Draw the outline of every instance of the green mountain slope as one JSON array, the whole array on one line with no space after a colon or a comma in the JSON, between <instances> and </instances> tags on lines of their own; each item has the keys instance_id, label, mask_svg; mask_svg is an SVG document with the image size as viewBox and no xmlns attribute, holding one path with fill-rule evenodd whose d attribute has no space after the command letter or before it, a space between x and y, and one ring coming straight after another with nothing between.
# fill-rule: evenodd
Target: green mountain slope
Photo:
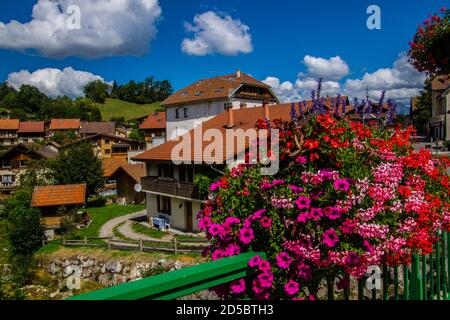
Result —
<instances>
[{"instance_id":1,"label":"green mountain slope","mask_svg":"<svg viewBox=\"0 0 450 320\"><path fill-rule=\"evenodd\" d=\"M147 104L141 105L128 102L116 99L107 99L105 104L97 104L100 110L102 117L103 121L108 121L114 117L124 117L126 121L143 117L148 115L152 112L158 110L164 110L160 108L160 103L158 102L151 104Z\"/></svg>"}]
</instances>

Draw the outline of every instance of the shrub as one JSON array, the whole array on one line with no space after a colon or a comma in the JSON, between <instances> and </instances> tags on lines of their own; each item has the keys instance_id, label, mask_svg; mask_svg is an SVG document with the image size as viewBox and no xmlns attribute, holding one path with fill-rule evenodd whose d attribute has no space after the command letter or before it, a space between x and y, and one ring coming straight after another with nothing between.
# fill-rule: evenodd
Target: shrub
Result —
<instances>
[{"instance_id":1,"label":"shrub","mask_svg":"<svg viewBox=\"0 0 450 320\"><path fill-rule=\"evenodd\" d=\"M386 130L375 124L371 127L336 116L320 114L301 121L294 116L292 122L274 122L280 130L280 171L274 176L261 176L261 165L240 165L211 186L213 200L209 201L198 215L200 228L205 230L212 245L204 252L214 260L250 251L267 253L267 261L255 257L248 265L256 270L254 275L215 289L224 297L240 298L244 296L260 299L301 299L316 295L320 280L341 277L340 287L345 287L348 274L358 279L364 275L369 265L397 265L410 262L412 252L430 253L440 230L449 228L450 218L449 179L445 172L445 166L425 150L415 153L409 141L411 130ZM259 128L267 127L267 122L259 121Z\"/></svg>"},{"instance_id":2,"label":"shrub","mask_svg":"<svg viewBox=\"0 0 450 320\"><path fill-rule=\"evenodd\" d=\"M87 207L103 207L106 205L107 199L106 197L102 196L92 196L94 197L90 197L87 202Z\"/></svg>"}]
</instances>

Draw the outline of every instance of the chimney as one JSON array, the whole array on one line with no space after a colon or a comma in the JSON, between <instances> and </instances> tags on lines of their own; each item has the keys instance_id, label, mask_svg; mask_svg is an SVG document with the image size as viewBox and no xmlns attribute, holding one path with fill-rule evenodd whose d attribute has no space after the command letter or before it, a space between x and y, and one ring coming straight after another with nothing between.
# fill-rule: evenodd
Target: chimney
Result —
<instances>
[{"instance_id":1,"label":"chimney","mask_svg":"<svg viewBox=\"0 0 450 320\"><path fill-rule=\"evenodd\" d=\"M263 104L265 119L270 119L269 103L266 101L264 101Z\"/></svg>"},{"instance_id":2,"label":"chimney","mask_svg":"<svg viewBox=\"0 0 450 320\"><path fill-rule=\"evenodd\" d=\"M233 108L232 104L229 104L228 106L227 104L228 121L227 128L231 128L234 127L234 115Z\"/></svg>"},{"instance_id":3,"label":"chimney","mask_svg":"<svg viewBox=\"0 0 450 320\"><path fill-rule=\"evenodd\" d=\"M240 78L241 76L241 71L239 68L236 72L236 78Z\"/></svg>"}]
</instances>

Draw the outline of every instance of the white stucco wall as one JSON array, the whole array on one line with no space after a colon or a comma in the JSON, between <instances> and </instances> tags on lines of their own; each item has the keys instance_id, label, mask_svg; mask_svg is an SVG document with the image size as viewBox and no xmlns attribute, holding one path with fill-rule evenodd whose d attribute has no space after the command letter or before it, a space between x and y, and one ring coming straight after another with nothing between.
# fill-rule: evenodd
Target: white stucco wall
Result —
<instances>
[{"instance_id":1,"label":"white stucco wall","mask_svg":"<svg viewBox=\"0 0 450 320\"><path fill-rule=\"evenodd\" d=\"M167 121L166 130L166 134L169 140L173 139L195 128L198 124L211 119L225 110L225 105L229 101L226 99L222 100L201 102L177 106L170 106L166 108ZM245 99L233 99L232 101L233 109L240 109L241 104L245 103L247 108L251 108L262 105L263 101L257 101ZM179 108L179 119L176 118L176 109ZM184 118L184 108L187 108L187 118Z\"/></svg>"},{"instance_id":2,"label":"white stucco wall","mask_svg":"<svg viewBox=\"0 0 450 320\"><path fill-rule=\"evenodd\" d=\"M183 231L187 229L187 224L185 211L186 203L187 201L175 198L171 198L172 221L172 228L178 229ZM157 196L146 192L146 200L147 216L149 217L154 216L158 214L157 205ZM201 205L199 202L192 202L192 224L194 232L199 232L198 223L196 217Z\"/></svg>"}]
</instances>

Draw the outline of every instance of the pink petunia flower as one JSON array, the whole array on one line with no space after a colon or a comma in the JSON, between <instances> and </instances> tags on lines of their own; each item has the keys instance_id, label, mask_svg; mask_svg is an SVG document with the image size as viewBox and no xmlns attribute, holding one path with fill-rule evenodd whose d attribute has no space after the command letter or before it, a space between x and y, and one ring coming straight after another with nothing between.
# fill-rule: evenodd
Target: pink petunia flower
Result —
<instances>
[{"instance_id":1,"label":"pink petunia flower","mask_svg":"<svg viewBox=\"0 0 450 320\"><path fill-rule=\"evenodd\" d=\"M346 180L340 179L342 180L336 180L333 184L335 190L338 191L348 191L348 190L350 186L349 182Z\"/></svg>"},{"instance_id":2,"label":"pink petunia flower","mask_svg":"<svg viewBox=\"0 0 450 320\"><path fill-rule=\"evenodd\" d=\"M218 190L219 188L220 190L221 185L221 181L216 181L218 182L213 182L215 183L211 184L210 189L212 192L213 190L213 192Z\"/></svg>"},{"instance_id":3,"label":"pink petunia flower","mask_svg":"<svg viewBox=\"0 0 450 320\"><path fill-rule=\"evenodd\" d=\"M221 250L216 250L212 253L211 258L213 260L218 260L223 258L224 256L224 252Z\"/></svg>"},{"instance_id":4,"label":"pink petunia flower","mask_svg":"<svg viewBox=\"0 0 450 320\"><path fill-rule=\"evenodd\" d=\"M232 256L240 254L240 247L236 244L230 244L225 250L225 255L228 256Z\"/></svg>"},{"instance_id":5,"label":"pink petunia flower","mask_svg":"<svg viewBox=\"0 0 450 320\"><path fill-rule=\"evenodd\" d=\"M269 271L267 271L260 274L259 274L257 278L261 287L265 288L269 288L272 286L273 282L273 274Z\"/></svg>"},{"instance_id":6,"label":"pink petunia flower","mask_svg":"<svg viewBox=\"0 0 450 320\"><path fill-rule=\"evenodd\" d=\"M330 229L326 231L325 231L323 235L323 243L329 247L334 247L339 240L339 238L334 229Z\"/></svg>"},{"instance_id":7,"label":"pink petunia flower","mask_svg":"<svg viewBox=\"0 0 450 320\"><path fill-rule=\"evenodd\" d=\"M260 221L260 223L263 228L267 228L267 229L271 227L272 223L272 219L268 217L264 216L266 217L263 217Z\"/></svg>"},{"instance_id":8,"label":"pink petunia flower","mask_svg":"<svg viewBox=\"0 0 450 320\"><path fill-rule=\"evenodd\" d=\"M253 229L249 228L241 228L239 232L239 240L244 244L249 244L254 238L254 234Z\"/></svg>"},{"instance_id":9,"label":"pink petunia flower","mask_svg":"<svg viewBox=\"0 0 450 320\"><path fill-rule=\"evenodd\" d=\"M320 208L311 208L311 210L309 214L309 216L312 220L316 221L321 220L319 219L323 216L322 212L322 209Z\"/></svg>"},{"instance_id":10,"label":"pink petunia flower","mask_svg":"<svg viewBox=\"0 0 450 320\"><path fill-rule=\"evenodd\" d=\"M262 217L267 211L266 209L262 209L260 210L259 210L255 212L251 215L251 219L253 220L257 220L262 218Z\"/></svg>"},{"instance_id":11,"label":"pink petunia flower","mask_svg":"<svg viewBox=\"0 0 450 320\"><path fill-rule=\"evenodd\" d=\"M249 267L253 268L258 266L262 260L260 256L258 255L253 257L249 260L248 264L249 266Z\"/></svg>"},{"instance_id":12,"label":"pink petunia flower","mask_svg":"<svg viewBox=\"0 0 450 320\"><path fill-rule=\"evenodd\" d=\"M291 296L297 294L299 291L299 284L296 282L292 280L289 280L289 282L285 284L284 289L286 293L287 294Z\"/></svg>"},{"instance_id":13,"label":"pink petunia flower","mask_svg":"<svg viewBox=\"0 0 450 320\"><path fill-rule=\"evenodd\" d=\"M204 218L200 218L198 222L198 226L200 230L205 230L211 225L211 221L209 217L202 217Z\"/></svg>"},{"instance_id":14,"label":"pink petunia flower","mask_svg":"<svg viewBox=\"0 0 450 320\"><path fill-rule=\"evenodd\" d=\"M282 252L276 256L276 264L282 269L288 269L291 263L292 263L292 259L291 258L287 252Z\"/></svg>"},{"instance_id":15,"label":"pink petunia flower","mask_svg":"<svg viewBox=\"0 0 450 320\"><path fill-rule=\"evenodd\" d=\"M300 263L298 266L297 273L298 277L299 277L305 280L310 280L312 273L311 267L304 263Z\"/></svg>"},{"instance_id":16,"label":"pink petunia flower","mask_svg":"<svg viewBox=\"0 0 450 320\"><path fill-rule=\"evenodd\" d=\"M266 260L262 260L259 262L258 269L259 270L263 272L266 272L271 270L271 268L270 263Z\"/></svg>"},{"instance_id":17,"label":"pink petunia flower","mask_svg":"<svg viewBox=\"0 0 450 320\"><path fill-rule=\"evenodd\" d=\"M212 236L216 236L223 231L223 227L219 224L213 223L215 224L211 224L208 231Z\"/></svg>"},{"instance_id":18,"label":"pink petunia flower","mask_svg":"<svg viewBox=\"0 0 450 320\"><path fill-rule=\"evenodd\" d=\"M310 198L304 196L300 196L295 202L299 210L308 209L309 209L310 205Z\"/></svg>"},{"instance_id":19,"label":"pink petunia flower","mask_svg":"<svg viewBox=\"0 0 450 320\"><path fill-rule=\"evenodd\" d=\"M228 217L225 219L225 223L228 225L239 224L241 222L240 219L239 219L235 217Z\"/></svg>"},{"instance_id":20,"label":"pink petunia flower","mask_svg":"<svg viewBox=\"0 0 450 320\"><path fill-rule=\"evenodd\" d=\"M332 207L328 206L323 211L325 215L326 216L331 220L336 220L340 218L342 210L340 208L336 207Z\"/></svg>"},{"instance_id":21,"label":"pink petunia flower","mask_svg":"<svg viewBox=\"0 0 450 320\"><path fill-rule=\"evenodd\" d=\"M306 223L308 220L309 216L309 212L304 212L300 214L299 214L297 218L297 222L302 223Z\"/></svg>"},{"instance_id":22,"label":"pink petunia flower","mask_svg":"<svg viewBox=\"0 0 450 320\"><path fill-rule=\"evenodd\" d=\"M244 279L240 279L232 282L230 288L233 294L239 294L245 292L246 288L245 282Z\"/></svg>"}]
</instances>

